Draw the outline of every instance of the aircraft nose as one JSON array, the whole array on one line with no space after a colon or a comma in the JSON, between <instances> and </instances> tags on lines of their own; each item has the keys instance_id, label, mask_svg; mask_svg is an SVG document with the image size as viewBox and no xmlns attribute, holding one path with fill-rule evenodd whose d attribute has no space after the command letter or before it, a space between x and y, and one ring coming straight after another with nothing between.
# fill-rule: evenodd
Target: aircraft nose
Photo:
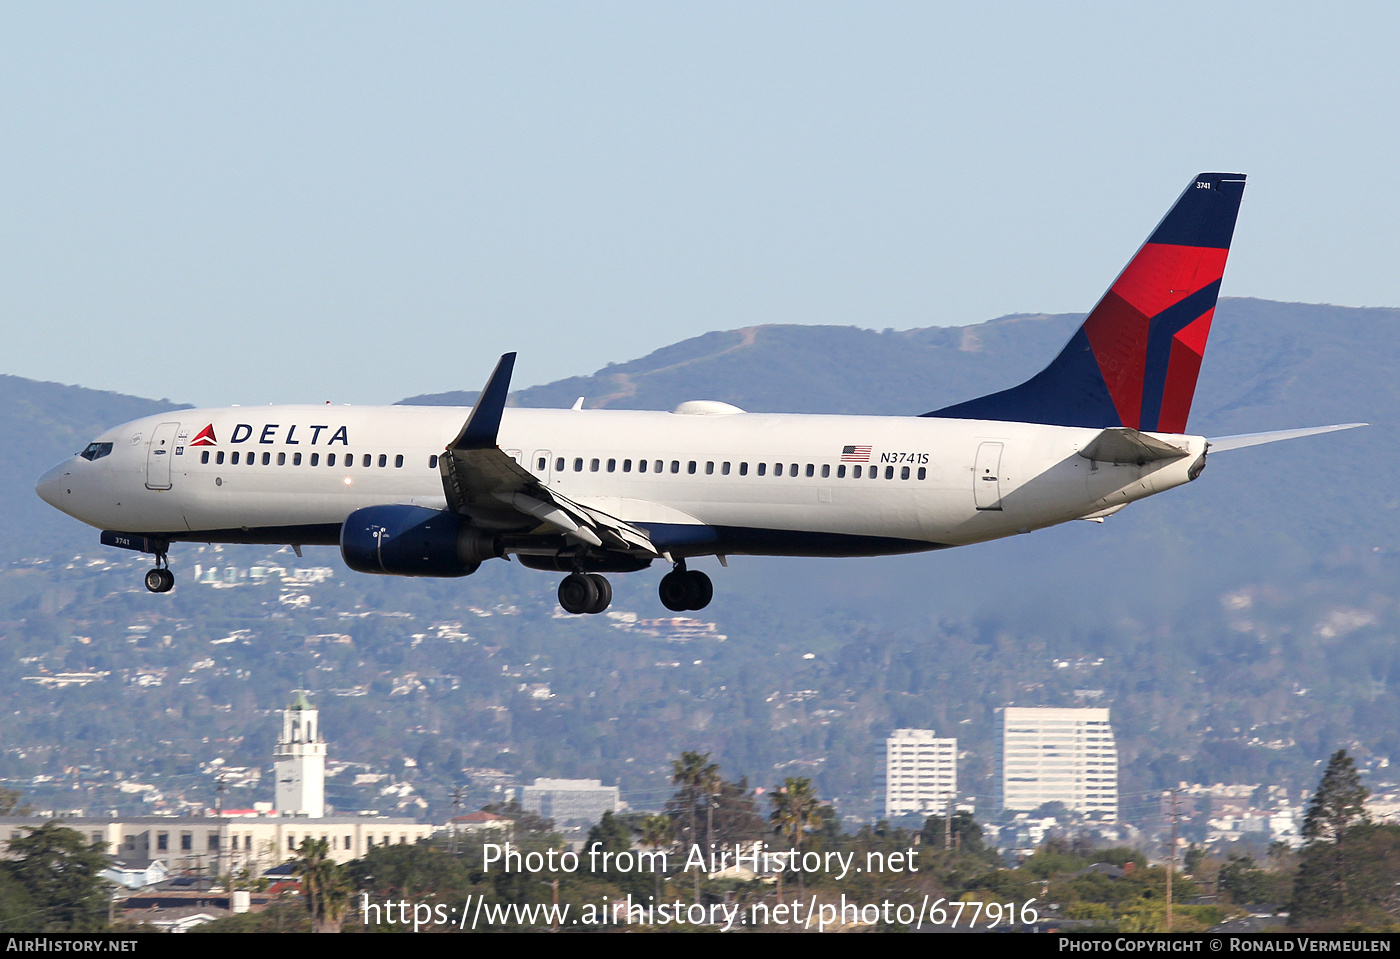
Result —
<instances>
[{"instance_id":1,"label":"aircraft nose","mask_svg":"<svg viewBox=\"0 0 1400 959\"><path fill-rule=\"evenodd\" d=\"M40 498L50 505L59 509L63 509L63 501L71 489L67 484L69 479L69 469L66 463L54 467L45 473L36 484L36 492Z\"/></svg>"}]
</instances>

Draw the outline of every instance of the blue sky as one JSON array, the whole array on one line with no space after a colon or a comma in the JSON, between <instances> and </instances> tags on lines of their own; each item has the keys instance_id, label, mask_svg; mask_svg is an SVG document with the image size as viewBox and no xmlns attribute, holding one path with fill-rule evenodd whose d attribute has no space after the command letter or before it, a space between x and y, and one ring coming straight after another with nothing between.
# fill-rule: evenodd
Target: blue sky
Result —
<instances>
[{"instance_id":1,"label":"blue sky","mask_svg":"<svg viewBox=\"0 0 1400 959\"><path fill-rule=\"evenodd\" d=\"M1086 311L1196 171L1219 170L1250 175L1223 294L1361 306L1400 306L1400 194L1395 175L1400 7L1380 4L876 4L766 3L8 4L0 16L0 301L7 337L0 372L202 404L393 401L409 394L479 387L501 351L519 350L518 386L584 373L705 331L777 322L907 328L976 322L1011 312Z\"/></svg>"}]
</instances>

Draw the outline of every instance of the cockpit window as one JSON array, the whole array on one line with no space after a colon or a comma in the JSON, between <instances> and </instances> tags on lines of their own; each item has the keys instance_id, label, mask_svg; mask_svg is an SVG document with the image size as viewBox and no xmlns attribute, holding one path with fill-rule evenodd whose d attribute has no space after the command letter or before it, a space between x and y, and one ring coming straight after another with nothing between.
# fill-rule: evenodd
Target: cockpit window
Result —
<instances>
[{"instance_id":1,"label":"cockpit window","mask_svg":"<svg viewBox=\"0 0 1400 959\"><path fill-rule=\"evenodd\" d=\"M93 461L109 455L113 449L113 443L109 442L92 442L78 455L87 460Z\"/></svg>"}]
</instances>

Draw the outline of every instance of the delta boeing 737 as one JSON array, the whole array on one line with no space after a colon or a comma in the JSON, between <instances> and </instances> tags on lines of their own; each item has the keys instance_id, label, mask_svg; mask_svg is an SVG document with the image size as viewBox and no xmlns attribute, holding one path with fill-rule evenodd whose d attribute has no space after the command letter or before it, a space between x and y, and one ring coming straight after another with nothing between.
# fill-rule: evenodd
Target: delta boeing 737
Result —
<instances>
[{"instance_id":1,"label":"delta boeing 737","mask_svg":"<svg viewBox=\"0 0 1400 959\"><path fill-rule=\"evenodd\" d=\"M670 412L505 408L514 354L502 356L474 408L285 406L175 411L113 427L38 481L37 492L50 505L100 530L102 543L155 555L144 584L156 594L173 588L167 553L174 542L339 545L347 566L363 573L445 577L469 576L486 560L513 556L526 567L563 573L558 602L569 613L599 613L609 605L613 589L602 574L640 571L659 559L671 568L659 581L660 602L671 610L698 610L710 603L713 585L689 560L741 554L846 557L907 553L977 543L1079 519L1101 520L1129 503L1197 479L1209 453L1361 425L1351 424L1207 440L1185 430L1245 182L1242 174L1197 175L1050 366L1019 386L919 416L758 415L718 401L687 401Z\"/></svg>"}]
</instances>

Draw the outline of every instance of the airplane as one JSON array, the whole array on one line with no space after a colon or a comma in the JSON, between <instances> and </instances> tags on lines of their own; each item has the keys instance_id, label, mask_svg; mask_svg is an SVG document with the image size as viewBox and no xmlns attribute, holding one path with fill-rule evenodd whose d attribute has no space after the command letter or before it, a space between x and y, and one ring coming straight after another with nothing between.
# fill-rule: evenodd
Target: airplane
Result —
<instances>
[{"instance_id":1,"label":"airplane","mask_svg":"<svg viewBox=\"0 0 1400 959\"><path fill-rule=\"evenodd\" d=\"M992 540L1080 519L1100 522L1135 501L1197 479L1209 454L1367 424L1346 424L1209 439L1185 431L1245 183L1243 174L1203 173L1195 177L1066 345L1044 370L1018 386L917 416L752 414L718 400L685 401L670 412L506 408L515 353L501 357L473 408L281 406L174 411L110 428L38 481L37 494L52 506L102 531L101 543L154 555L146 589L163 594L175 585L167 554L175 542L271 544L338 546L348 567L362 573L442 577L469 576L486 560L513 557L525 567L566 574L558 586L559 605L570 614L600 614L613 598L608 573L636 572L660 560L671 568L659 581L659 600L670 611L702 610L713 598L713 581L687 561L743 555L850 557L910 553Z\"/></svg>"}]
</instances>

